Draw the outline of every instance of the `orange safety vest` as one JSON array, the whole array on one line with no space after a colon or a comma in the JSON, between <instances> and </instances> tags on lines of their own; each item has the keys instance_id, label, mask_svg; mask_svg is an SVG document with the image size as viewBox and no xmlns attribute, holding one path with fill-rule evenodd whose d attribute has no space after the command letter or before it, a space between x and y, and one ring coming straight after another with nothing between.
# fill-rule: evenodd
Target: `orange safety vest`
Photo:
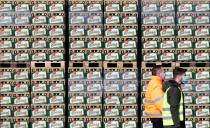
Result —
<instances>
[{"instance_id":1,"label":"orange safety vest","mask_svg":"<svg viewBox=\"0 0 210 128\"><path fill-rule=\"evenodd\" d=\"M145 113L146 117L153 118L162 118L162 114L163 100L164 93L162 89L162 85L163 83L161 78L157 76L152 76L152 78L147 87L147 89L144 102L145 109Z\"/></svg>"}]
</instances>

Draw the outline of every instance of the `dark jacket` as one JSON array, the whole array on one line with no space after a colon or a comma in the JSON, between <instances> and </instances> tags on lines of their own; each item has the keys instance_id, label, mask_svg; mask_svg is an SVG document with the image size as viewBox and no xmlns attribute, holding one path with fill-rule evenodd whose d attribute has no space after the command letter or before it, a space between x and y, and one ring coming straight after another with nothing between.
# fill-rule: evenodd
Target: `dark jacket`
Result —
<instances>
[{"instance_id":1,"label":"dark jacket","mask_svg":"<svg viewBox=\"0 0 210 128\"><path fill-rule=\"evenodd\" d=\"M163 83L163 89L164 93L169 87L171 87L168 91L167 95L167 99L170 106L170 110L172 115L172 119L174 123L175 127L180 127L184 128L185 126L184 122L180 122L179 115L179 111L180 103L181 95L183 95L183 99L184 101L184 96L182 91L180 91L178 87L182 88L181 87L175 80L170 80L167 82ZM185 111L183 107L184 112L183 112L184 114L185 115ZM184 115L184 119L185 119L185 117ZM184 104L183 105L184 107Z\"/></svg>"}]
</instances>

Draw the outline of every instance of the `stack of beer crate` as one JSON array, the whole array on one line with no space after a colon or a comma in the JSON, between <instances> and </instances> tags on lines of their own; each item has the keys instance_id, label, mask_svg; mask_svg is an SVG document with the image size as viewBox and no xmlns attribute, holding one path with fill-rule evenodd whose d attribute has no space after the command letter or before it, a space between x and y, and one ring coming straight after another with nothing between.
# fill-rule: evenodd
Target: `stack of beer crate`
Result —
<instances>
[{"instance_id":1,"label":"stack of beer crate","mask_svg":"<svg viewBox=\"0 0 210 128\"><path fill-rule=\"evenodd\" d=\"M132 0L114 0L116 1L108 0L104 0L104 39L105 41L103 69L104 71L104 89L103 96L104 100L103 111L103 116L104 128L117 127L138 127L137 124L138 121L137 116L137 109L138 111L137 102L138 79L137 68L136 55L137 51L137 47L138 19L138 13L137 11L138 1Z\"/></svg>"},{"instance_id":2,"label":"stack of beer crate","mask_svg":"<svg viewBox=\"0 0 210 128\"><path fill-rule=\"evenodd\" d=\"M68 122L69 128L81 127L85 128L89 128L93 127L102 128L102 91L103 85L102 72L103 48L103 40L104 42L103 33L103 24L102 20L103 14L102 12L103 8L103 0L70 0L69 3L69 37L70 47L69 51L70 55L69 69L69 73L68 98L69 105L68 106Z\"/></svg>"}]
</instances>

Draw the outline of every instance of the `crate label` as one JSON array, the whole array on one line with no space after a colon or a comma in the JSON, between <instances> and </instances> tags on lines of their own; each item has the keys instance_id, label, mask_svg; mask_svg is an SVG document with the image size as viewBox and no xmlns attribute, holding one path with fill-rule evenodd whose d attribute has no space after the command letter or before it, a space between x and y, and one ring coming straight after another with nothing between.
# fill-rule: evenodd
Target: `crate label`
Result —
<instances>
[{"instance_id":1,"label":"crate label","mask_svg":"<svg viewBox=\"0 0 210 128\"><path fill-rule=\"evenodd\" d=\"M196 128L206 128L210 127L210 125L209 121L198 121L196 124Z\"/></svg>"},{"instance_id":2,"label":"crate label","mask_svg":"<svg viewBox=\"0 0 210 128\"><path fill-rule=\"evenodd\" d=\"M119 46L119 41L114 41L116 40L110 41L112 40L108 41L105 43L105 48L118 48Z\"/></svg>"},{"instance_id":3,"label":"crate label","mask_svg":"<svg viewBox=\"0 0 210 128\"><path fill-rule=\"evenodd\" d=\"M119 96L107 96L109 97L105 98L105 104L120 104L120 101Z\"/></svg>"},{"instance_id":4,"label":"crate label","mask_svg":"<svg viewBox=\"0 0 210 128\"><path fill-rule=\"evenodd\" d=\"M53 29L49 31L49 36L60 36L64 34L63 31L63 29L61 28L53 28Z\"/></svg>"},{"instance_id":5,"label":"crate label","mask_svg":"<svg viewBox=\"0 0 210 128\"><path fill-rule=\"evenodd\" d=\"M17 54L15 57L15 61L28 61L29 59L29 54L27 53L19 53L21 54Z\"/></svg>"},{"instance_id":6,"label":"crate label","mask_svg":"<svg viewBox=\"0 0 210 128\"><path fill-rule=\"evenodd\" d=\"M12 91L12 87L11 89L12 85L10 84L6 84L0 83L0 92L11 92Z\"/></svg>"},{"instance_id":7,"label":"crate label","mask_svg":"<svg viewBox=\"0 0 210 128\"><path fill-rule=\"evenodd\" d=\"M172 79L173 77L173 72L171 71L166 71L165 74L165 79Z\"/></svg>"},{"instance_id":8,"label":"crate label","mask_svg":"<svg viewBox=\"0 0 210 128\"><path fill-rule=\"evenodd\" d=\"M120 77L120 76L119 72L111 71L113 72L109 72L105 74L105 79L119 79Z\"/></svg>"},{"instance_id":9,"label":"crate label","mask_svg":"<svg viewBox=\"0 0 210 128\"><path fill-rule=\"evenodd\" d=\"M209 91L210 89L210 84L199 84L195 87L195 91L199 91L197 92L202 91Z\"/></svg>"},{"instance_id":10,"label":"crate label","mask_svg":"<svg viewBox=\"0 0 210 128\"><path fill-rule=\"evenodd\" d=\"M52 61L57 60L63 60L64 59L63 56L64 58L63 53L57 53L55 52L49 55L49 60L54 60Z\"/></svg>"},{"instance_id":11,"label":"crate label","mask_svg":"<svg viewBox=\"0 0 210 128\"><path fill-rule=\"evenodd\" d=\"M55 3L57 4L51 4L53 5L49 6L49 11L55 11L53 12L58 11L64 11L64 9L63 4Z\"/></svg>"},{"instance_id":12,"label":"crate label","mask_svg":"<svg viewBox=\"0 0 210 128\"><path fill-rule=\"evenodd\" d=\"M87 87L87 91L90 92L97 92L98 90L98 92L102 91L102 85L100 84L89 84Z\"/></svg>"},{"instance_id":13,"label":"crate label","mask_svg":"<svg viewBox=\"0 0 210 128\"><path fill-rule=\"evenodd\" d=\"M80 11L78 12L83 11L85 10L84 4L72 4L74 5L70 6L70 11Z\"/></svg>"},{"instance_id":14,"label":"crate label","mask_svg":"<svg viewBox=\"0 0 210 128\"><path fill-rule=\"evenodd\" d=\"M84 97L82 96L72 96L70 99L70 103L73 104L80 104L84 103Z\"/></svg>"},{"instance_id":15,"label":"crate label","mask_svg":"<svg viewBox=\"0 0 210 128\"><path fill-rule=\"evenodd\" d=\"M47 127L46 122L46 121L37 120L33 123L32 124L32 128L40 128Z\"/></svg>"},{"instance_id":16,"label":"crate label","mask_svg":"<svg viewBox=\"0 0 210 128\"><path fill-rule=\"evenodd\" d=\"M93 72L91 72L87 74L87 79L100 79L101 77L101 72L95 71Z\"/></svg>"},{"instance_id":17,"label":"crate label","mask_svg":"<svg viewBox=\"0 0 210 128\"><path fill-rule=\"evenodd\" d=\"M37 11L35 12L40 11L48 11L46 10L47 8L46 4L34 4L36 5L32 6L32 11Z\"/></svg>"},{"instance_id":18,"label":"crate label","mask_svg":"<svg viewBox=\"0 0 210 128\"><path fill-rule=\"evenodd\" d=\"M33 100L32 98L32 103L35 104L43 104L47 103L47 97L45 96L41 96L35 95L37 96L34 96Z\"/></svg>"},{"instance_id":19,"label":"crate label","mask_svg":"<svg viewBox=\"0 0 210 128\"><path fill-rule=\"evenodd\" d=\"M5 72L0 71L0 78L1 80L6 79L11 79L12 77L12 76L11 72L7 72L3 71Z\"/></svg>"},{"instance_id":20,"label":"crate label","mask_svg":"<svg viewBox=\"0 0 210 128\"><path fill-rule=\"evenodd\" d=\"M32 55L32 60L46 60L46 53L34 53L36 54Z\"/></svg>"},{"instance_id":21,"label":"crate label","mask_svg":"<svg viewBox=\"0 0 210 128\"><path fill-rule=\"evenodd\" d=\"M113 109L109 108L109 109L105 111L105 116L119 116L119 109Z\"/></svg>"},{"instance_id":22,"label":"crate label","mask_svg":"<svg viewBox=\"0 0 210 128\"><path fill-rule=\"evenodd\" d=\"M45 84L34 84L33 88L32 86L32 91L35 92L47 91L47 85Z\"/></svg>"},{"instance_id":23,"label":"crate label","mask_svg":"<svg viewBox=\"0 0 210 128\"><path fill-rule=\"evenodd\" d=\"M12 29L8 28L0 28L0 36L12 36Z\"/></svg>"},{"instance_id":24,"label":"crate label","mask_svg":"<svg viewBox=\"0 0 210 128\"><path fill-rule=\"evenodd\" d=\"M88 42L88 48L100 48L102 46L102 42L100 41L94 40L96 41L92 41Z\"/></svg>"},{"instance_id":25,"label":"crate label","mask_svg":"<svg viewBox=\"0 0 210 128\"><path fill-rule=\"evenodd\" d=\"M14 88L14 92L28 92L29 90L28 89L28 85L26 84L17 84ZM28 75L28 74L27 73L27 75Z\"/></svg>"},{"instance_id":26,"label":"crate label","mask_svg":"<svg viewBox=\"0 0 210 128\"><path fill-rule=\"evenodd\" d=\"M63 17L64 16L53 16L49 19L49 23L52 24L59 24L60 22L60 24L64 22Z\"/></svg>"},{"instance_id":27,"label":"crate label","mask_svg":"<svg viewBox=\"0 0 210 128\"><path fill-rule=\"evenodd\" d=\"M28 104L29 100L28 102L28 97L26 96L22 96L20 97L16 97L14 100L14 104Z\"/></svg>"},{"instance_id":28,"label":"crate label","mask_svg":"<svg viewBox=\"0 0 210 128\"><path fill-rule=\"evenodd\" d=\"M73 17L69 20L71 20L71 24L81 24L85 23L85 17L83 16L71 16Z\"/></svg>"},{"instance_id":29,"label":"crate label","mask_svg":"<svg viewBox=\"0 0 210 128\"><path fill-rule=\"evenodd\" d=\"M157 36L157 29L147 29L143 31L143 36Z\"/></svg>"},{"instance_id":30,"label":"crate label","mask_svg":"<svg viewBox=\"0 0 210 128\"><path fill-rule=\"evenodd\" d=\"M110 52L106 55L105 56L105 60L119 60L119 53L114 53Z\"/></svg>"},{"instance_id":31,"label":"crate label","mask_svg":"<svg viewBox=\"0 0 210 128\"><path fill-rule=\"evenodd\" d=\"M157 53L146 53L148 54L144 55L144 60L147 61L154 61L158 59Z\"/></svg>"},{"instance_id":32,"label":"crate label","mask_svg":"<svg viewBox=\"0 0 210 128\"><path fill-rule=\"evenodd\" d=\"M14 127L12 128L28 128L28 122L24 121L19 121L14 123Z\"/></svg>"},{"instance_id":33,"label":"crate label","mask_svg":"<svg viewBox=\"0 0 210 128\"><path fill-rule=\"evenodd\" d=\"M15 48L29 48L29 41L17 41L15 44Z\"/></svg>"},{"instance_id":34,"label":"crate label","mask_svg":"<svg viewBox=\"0 0 210 128\"><path fill-rule=\"evenodd\" d=\"M136 128L137 127L136 122L137 121L133 121L129 120L131 121L126 121L122 123L122 128ZM145 128L144 126L143 128Z\"/></svg>"},{"instance_id":35,"label":"crate label","mask_svg":"<svg viewBox=\"0 0 210 128\"><path fill-rule=\"evenodd\" d=\"M110 28L109 29L105 31L105 36L119 36L120 32L119 29L115 29L113 28L114 29Z\"/></svg>"},{"instance_id":36,"label":"crate label","mask_svg":"<svg viewBox=\"0 0 210 128\"><path fill-rule=\"evenodd\" d=\"M126 96L122 99L122 103L125 104L136 104L137 103L136 98L135 96Z\"/></svg>"},{"instance_id":37,"label":"crate label","mask_svg":"<svg viewBox=\"0 0 210 128\"><path fill-rule=\"evenodd\" d=\"M50 103L53 104L57 104L64 103L64 97L62 96L52 96L49 100Z\"/></svg>"},{"instance_id":38,"label":"crate label","mask_svg":"<svg viewBox=\"0 0 210 128\"><path fill-rule=\"evenodd\" d=\"M198 71L198 73L196 73L196 79L209 79L210 77L210 76L208 71Z\"/></svg>"},{"instance_id":39,"label":"crate label","mask_svg":"<svg viewBox=\"0 0 210 128\"><path fill-rule=\"evenodd\" d=\"M207 28L200 28L195 31L195 36L208 36L209 34L209 29Z\"/></svg>"},{"instance_id":40,"label":"crate label","mask_svg":"<svg viewBox=\"0 0 210 128\"><path fill-rule=\"evenodd\" d=\"M84 85L82 84L73 84L71 85L70 86L70 92L79 92L84 91Z\"/></svg>"},{"instance_id":41,"label":"crate label","mask_svg":"<svg viewBox=\"0 0 210 128\"><path fill-rule=\"evenodd\" d=\"M84 128L84 121L72 121L74 122L70 123L70 128Z\"/></svg>"},{"instance_id":42,"label":"crate label","mask_svg":"<svg viewBox=\"0 0 210 128\"><path fill-rule=\"evenodd\" d=\"M145 49L153 48L157 48L158 47L157 42L158 41L147 41L143 44Z\"/></svg>"},{"instance_id":43,"label":"crate label","mask_svg":"<svg viewBox=\"0 0 210 128\"><path fill-rule=\"evenodd\" d=\"M160 45L160 48L174 48L175 47L174 42L175 41L162 41ZM156 47L155 46L155 48L156 48Z\"/></svg>"},{"instance_id":44,"label":"crate label","mask_svg":"<svg viewBox=\"0 0 210 128\"><path fill-rule=\"evenodd\" d=\"M130 60L128 61L132 60L136 60L136 53L124 53L126 54L122 55L122 59L123 61L127 61Z\"/></svg>"},{"instance_id":45,"label":"crate label","mask_svg":"<svg viewBox=\"0 0 210 128\"><path fill-rule=\"evenodd\" d=\"M188 28L183 28L178 31L178 36L191 36L192 34L192 29Z\"/></svg>"},{"instance_id":46,"label":"crate label","mask_svg":"<svg viewBox=\"0 0 210 128\"><path fill-rule=\"evenodd\" d=\"M72 108L74 109L70 110L70 116L84 116L84 110L80 108Z\"/></svg>"},{"instance_id":47,"label":"crate label","mask_svg":"<svg viewBox=\"0 0 210 128\"><path fill-rule=\"evenodd\" d=\"M193 110L191 109L185 108L185 116L193 116Z\"/></svg>"},{"instance_id":48,"label":"crate label","mask_svg":"<svg viewBox=\"0 0 210 128\"><path fill-rule=\"evenodd\" d=\"M182 12L186 12L193 11L193 5L191 4L182 4L178 6L178 11Z\"/></svg>"},{"instance_id":49,"label":"crate label","mask_svg":"<svg viewBox=\"0 0 210 128\"><path fill-rule=\"evenodd\" d=\"M178 48L192 48L192 41L181 41L179 42L178 43Z\"/></svg>"},{"instance_id":50,"label":"crate label","mask_svg":"<svg viewBox=\"0 0 210 128\"><path fill-rule=\"evenodd\" d=\"M199 54L195 55L195 59L196 61L209 60L210 56L209 58L209 53L197 53Z\"/></svg>"},{"instance_id":51,"label":"crate label","mask_svg":"<svg viewBox=\"0 0 210 128\"><path fill-rule=\"evenodd\" d=\"M11 97L7 96L3 96L3 98L1 95L0 100L0 104L11 104L12 102L11 101Z\"/></svg>"},{"instance_id":52,"label":"crate label","mask_svg":"<svg viewBox=\"0 0 210 128\"><path fill-rule=\"evenodd\" d=\"M72 30L71 30L70 34L71 32L71 36L84 36L85 34L84 29L82 28L76 28Z\"/></svg>"},{"instance_id":53,"label":"crate label","mask_svg":"<svg viewBox=\"0 0 210 128\"><path fill-rule=\"evenodd\" d=\"M148 121L143 122L143 128L153 128L153 123L152 125L151 121L150 121L146 120Z\"/></svg>"},{"instance_id":54,"label":"crate label","mask_svg":"<svg viewBox=\"0 0 210 128\"><path fill-rule=\"evenodd\" d=\"M32 32L32 36L45 36L47 32L48 31L44 28L35 28Z\"/></svg>"},{"instance_id":55,"label":"crate label","mask_svg":"<svg viewBox=\"0 0 210 128\"><path fill-rule=\"evenodd\" d=\"M7 117L11 116L11 110L6 108L1 108L0 111L0 117L4 117L7 116Z\"/></svg>"},{"instance_id":56,"label":"crate label","mask_svg":"<svg viewBox=\"0 0 210 128\"><path fill-rule=\"evenodd\" d=\"M19 16L15 18L15 24L29 24L29 16Z\"/></svg>"},{"instance_id":57,"label":"crate label","mask_svg":"<svg viewBox=\"0 0 210 128\"><path fill-rule=\"evenodd\" d=\"M19 80L28 79L28 72L26 71L22 72L16 72L18 73L14 74L14 78L15 80Z\"/></svg>"},{"instance_id":58,"label":"crate label","mask_svg":"<svg viewBox=\"0 0 210 128\"><path fill-rule=\"evenodd\" d=\"M204 116L202 117L209 116L210 114L209 109L198 109L196 112L196 116Z\"/></svg>"},{"instance_id":59,"label":"crate label","mask_svg":"<svg viewBox=\"0 0 210 128\"><path fill-rule=\"evenodd\" d=\"M12 41L4 41L0 40L0 48L3 48L1 49L6 48L12 48Z\"/></svg>"},{"instance_id":60,"label":"crate label","mask_svg":"<svg viewBox=\"0 0 210 128\"><path fill-rule=\"evenodd\" d=\"M156 16L146 16L143 20L143 24L157 24L158 23L157 18Z\"/></svg>"},{"instance_id":61,"label":"crate label","mask_svg":"<svg viewBox=\"0 0 210 128\"><path fill-rule=\"evenodd\" d=\"M129 72L126 72L122 74L122 78L123 80L130 79L137 79L137 78L136 74L137 76L136 72L132 71L127 71Z\"/></svg>"},{"instance_id":62,"label":"crate label","mask_svg":"<svg viewBox=\"0 0 210 128\"><path fill-rule=\"evenodd\" d=\"M32 48L46 48L46 41L44 40L40 40L38 41L34 41L32 44Z\"/></svg>"},{"instance_id":63,"label":"crate label","mask_svg":"<svg viewBox=\"0 0 210 128\"><path fill-rule=\"evenodd\" d=\"M195 23L198 24L208 24L210 21L209 22L209 17L207 16L197 16L199 17L195 18Z\"/></svg>"},{"instance_id":64,"label":"crate label","mask_svg":"<svg viewBox=\"0 0 210 128\"><path fill-rule=\"evenodd\" d=\"M96 121L98 120L94 121L91 121L87 122L87 128L101 128L102 126L101 125L101 121Z\"/></svg>"},{"instance_id":65,"label":"crate label","mask_svg":"<svg viewBox=\"0 0 210 128\"><path fill-rule=\"evenodd\" d=\"M12 24L13 23L12 18L11 16L0 16L0 24Z\"/></svg>"},{"instance_id":66,"label":"crate label","mask_svg":"<svg viewBox=\"0 0 210 128\"><path fill-rule=\"evenodd\" d=\"M124 29L126 30L122 31L122 36L136 36L137 32L136 34L136 29Z\"/></svg>"},{"instance_id":67,"label":"crate label","mask_svg":"<svg viewBox=\"0 0 210 128\"><path fill-rule=\"evenodd\" d=\"M129 117L136 116L137 116L136 109L134 109L128 108L130 109L127 108L122 111L122 116L126 117L124 116L131 116Z\"/></svg>"},{"instance_id":68,"label":"crate label","mask_svg":"<svg viewBox=\"0 0 210 128\"><path fill-rule=\"evenodd\" d=\"M101 97L99 96L89 96L91 97L87 98L87 104L100 104L101 102Z\"/></svg>"},{"instance_id":69,"label":"crate label","mask_svg":"<svg viewBox=\"0 0 210 128\"><path fill-rule=\"evenodd\" d=\"M149 4L145 6L143 6L143 12L154 12L158 11L158 9L157 4Z\"/></svg>"},{"instance_id":70,"label":"crate label","mask_svg":"<svg viewBox=\"0 0 210 128\"><path fill-rule=\"evenodd\" d=\"M109 4L105 7L107 12L109 12L114 11L112 12L120 11L120 5L118 4Z\"/></svg>"},{"instance_id":71,"label":"crate label","mask_svg":"<svg viewBox=\"0 0 210 128\"><path fill-rule=\"evenodd\" d=\"M195 43L195 48L206 48L210 47L209 42L210 41L199 41Z\"/></svg>"},{"instance_id":72,"label":"crate label","mask_svg":"<svg viewBox=\"0 0 210 128\"><path fill-rule=\"evenodd\" d=\"M49 47L52 48L63 48L64 44L65 43L61 40L57 40L50 42Z\"/></svg>"},{"instance_id":73,"label":"crate label","mask_svg":"<svg viewBox=\"0 0 210 128\"><path fill-rule=\"evenodd\" d=\"M178 54L178 60L192 60L192 53L187 53L183 52L183 53Z\"/></svg>"},{"instance_id":74,"label":"crate label","mask_svg":"<svg viewBox=\"0 0 210 128\"><path fill-rule=\"evenodd\" d=\"M12 4L2 4L1 2L0 8L0 12L3 12L12 11Z\"/></svg>"},{"instance_id":75,"label":"crate label","mask_svg":"<svg viewBox=\"0 0 210 128\"><path fill-rule=\"evenodd\" d=\"M186 92L194 90L193 89L193 88L192 84L184 84L180 87L182 87L182 91Z\"/></svg>"},{"instance_id":76,"label":"crate label","mask_svg":"<svg viewBox=\"0 0 210 128\"><path fill-rule=\"evenodd\" d=\"M81 71L75 71L77 72L72 72L70 75L70 79L83 79L84 77L84 73Z\"/></svg>"},{"instance_id":77,"label":"crate label","mask_svg":"<svg viewBox=\"0 0 210 128\"><path fill-rule=\"evenodd\" d=\"M56 83L58 84L53 84L50 86L49 91L64 91L64 85L62 84Z\"/></svg>"},{"instance_id":78,"label":"crate label","mask_svg":"<svg viewBox=\"0 0 210 128\"><path fill-rule=\"evenodd\" d=\"M119 24L120 23L120 19L119 16L108 16L106 19L106 24Z\"/></svg>"},{"instance_id":79,"label":"crate label","mask_svg":"<svg viewBox=\"0 0 210 128\"><path fill-rule=\"evenodd\" d=\"M136 41L134 41L130 40L130 41L127 40L122 43L122 48L128 49L129 48L136 48Z\"/></svg>"},{"instance_id":80,"label":"crate label","mask_svg":"<svg viewBox=\"0 0 210 128\"><path fill-rule=\"evenodd\" d=\"M137 5L135 4L125 4L123 7L123 11L126 12L133 12L137 11Z\"/></svg>"},{"instance_id":81,"label":"crate label","mask_svg":"<svg viewBox=\"0 0 210 128\"><path fill-rule=\"evenodd\" d=\"M136 84L126 84L122 86L122 91L125 92L130 91L128 92L133 91L137 91L137 87Z\"/></svg>"},{"instance_id":82,"label":"crate label","mask_svg":"<svg viewBox=\"0 0 210 128\"><path fill-rule=\"evenodd\" d=\"M91 24L102 23L102 21L101 16L95 16L93 15L87 18L87 23Z\"/></svg>"},{"instance_id":83,"label":"crate label","mask_svg":"<svg viewBox=\"0 0 210 128\"><path fill-rule=\"evenodd\" d=\"M102 28L91 28L91 29L87 31L87 35L90 36L98 36L102 34L101 29Z\"/></svg>"},{"instance_id":84,"label":"crate label","mask_svg":"<svg viewBox=\"0 0 210 128\"><path fill-rule=\"evenodd\" d=\"M102 58L102 57L101 53L90 53L88 56L88 60L101 60Z\"/></svg>"},{"instance_id":85,"label":"crate label","mask_svg":"<svg viewBox=\"0 0 210 128\"><path fill-rule=\"evenodd\" d=\"M160 18L160 24L174 24L174 17L172 16L164 16Z\"/></svg>"},{"instance_id":86,"label":"crate label","mask_svg":"<svg viewBox=\"0 0 210 128\"><path fill-rule=\"evenodd\" d=\"M199 12L202 11L209 11L210 10L209 5L210 4L197 4L196 8L195 6L195 11Z\"/></svg>"},{"instance_id":87,"label":"crate label","mask_svg":"<svg viewBox=\"0 0 210 128\"><path fill-rule=\"evenodd\" d=\"M3 128L11 128L12 126L11 127L11 122L9 121L3 121L0 123L0 127Z\"/></svg>"},{"instance_id":88,"label":"crate label","mask_svg":"<svg viewBox=\"0 0 210 128\"><path fill-rule=\"evenodd\" d=\"M118 128L120 124L119 125L119 121L115 121L111 120L107 122L105 122L104 126L105 124L105 128Z\"/></svg>"},{"instance_id":89,"label":"crate label","mask_svg":"<svg viewBox=\"0 0 210 128\"><path fill-rule=\"evenodd\" d=\"M185 96L184 99L184 103L188 103L189 104L193 102L193 100L192 96Z\"/></svg>"},{"instance_id":90,"label":"crate label","mask_svg":"<svg viewBox=\"0 0 210 128\"><path fill-rule=\"evenodd\" d=\"M101 11L102 10L101 5L102 4L91 4L87 6L87 11L96 11L94 12Z\"/></svg>"},{"instance_id":91,"label":"crate label","mask_svg":"<svg viewBox=\"0 0 210 128\"><path fill-rule=\"evenodd\" d=\"M187 121L186 119L185 124L186 128L193 128L193 121Z\"/></svg>"},{"instance_id":92,"label":"crate label","mask_svg":"<svg viewBox=\"0 0 210 128\"><path fill-rule=\"evenodd\" d=\"M148 71L144 73L143 74L143 79L147 80L145 79L151 79L152 75L152 72Z\"/></svg>"},{"instance_id":93,"label":"crate label","mask_svg":"<svg viewBox=\"0 0 210 128\"><path fill-rule=\"evenodd\" d=\"M136 24L137 22L137 17L133 16L125 16L127 17L123 18L122 22L124 23L122 24Z\"/></svg>"},{"instance_id":94,"label":"crate label","mask_svg":"<svg viewBox=\"0 0 210 128\"><path fill-rule=\"evenodd\" d=\"M104 90L108 92L120 91L119 84L108 84L104 86Z\"/></svg>"},{"instance_id":95,"label":"crate label","mask_svg":"<svg viewBox=\"0 0 210 128\"><path fill-rule=\"evenodd\" d=\"M49 128L55 128L64 127L64 122L59 120L56 120L49 123Z\"/></svg>"},{"instance_id":96,"label":"crate label","mask_svg":"<svg viewBox=\"0 0 210 128\"><path fill-rule=\"evenodd\" d=\"M99 108L92 108L87 111L87 116L101 116L101 109Z\"/></svg>"},{"instance_id":97,"label":"crate label","mask_svg":"<svg viewBox=\"0 0 210 128\"><path fill-rule=\"evenodd\" d=\"M47 114L46 113L46 109L44 108L35 108L32 112L32 116L36 116L34 117L41 116L46 116Z\"/></svg>"},{"instance_id":98,"label":"crate label","mask_svg":"<svg viewBox=\"0 0 210 128\"><path fill-rule=\"evenodd\" d=\"M25 12L30 11L29 6L29 4L17 4L19 5L15 6L15 11L18 12Z\"/></svg>"},{"instance_id":99,"label":"crate label","mask_svg":"<svg viewBox=\"0 0 210 128\"><path fill-rule=\"evenodd\" d=\"M36 16L32 19L32 23L35 24L42 24L47 23L47 21L46 16Z\"/></svg>"},{"instance_id":100,"label":"crate label","mask_svg":"<svg viewBox=\"0 0 210 128\"><path fill-rule=\"evenodd\" d=\"M54 108L49 112L50 116L63 116L64 114L63 108Z\"/></svg>"},{"instance_id":101,"label":"crate label","mask_svg":"<svg viewBox=\"0 0 210 128\"><path fill-rule=\"evenodd\" d=\"M160 57L160 59L165 61L166 60L174 60L175 58L175 57L174 53L163 53Z\"/></svg>"},{"instance_id":102,"label":"crate label","mask_svg":"<svg viewBox=\"0 0 210 128\"><path fill-rule=\"evenodd\" d=\"M164 5L160 6L160 11L163 12L170 11L174 11L174 5L172 4L162 4Z\"/></svg>"},{"instance_id":103,"label":"crate label","mask_svg":"<svg viewBox=\"0 0 210 128\"><path fill-rule=\"evenodd\" d=\"M163 36L173 36L174 34L174 29L170 28L166 28L168 29L164 29L160 31L160 35Z\"/></svg>"},{"instance_id":104,"label":"crate label","mask_svg":"<svg viewBox=\"0 0 210 128\"><path fill-rule=\"evenodd\" d=\"M28 116L29 115L28 110L29 109L16 109L18 110L14 111L14 116L17 117L15 116L19 117Z\"/></svg>"},{"instance_id":105,"label":"crate label","mask_svg":"<svg viewBox=\"0 0 210 128\"><path fill-rule=\"evenodd\" d=\"M85 46L85 42L83 41L74 41L70 44L71 48L84 48Z\"/></svg>"},{"instance_id":106,"label":"crate label","mask_svg":"<svg viewBox=\"0 0 210 128\"><path fill-rule=\"evenodd\" d=\"M178 23L183 24L188 24L193 23L193 19L192 16L182 16L178 18Z\"/></svg>"}]
</instances>

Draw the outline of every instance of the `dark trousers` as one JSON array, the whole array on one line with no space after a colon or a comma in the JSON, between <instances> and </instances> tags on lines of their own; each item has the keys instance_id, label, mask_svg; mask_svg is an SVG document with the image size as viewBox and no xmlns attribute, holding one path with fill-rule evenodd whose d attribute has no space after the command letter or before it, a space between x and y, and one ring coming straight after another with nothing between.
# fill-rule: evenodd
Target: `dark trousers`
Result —
<instances>
[{"instance_id":1,"label":"dark trousers","mask_svg":"<svg viewBox=\"0 0 210 128\"><path fill-rule=\"evenodd\" d=\"M150 119L153 125L153 128L164 128L163 125L163 123L162 118L152 118Z\"/></svg>"},{"instance_id":2,"label":"dark trousers","mask_svg":"<svg viewBox=\"0 0 210 128\"><path fill-rule=\"evenodd\" d=\"M163 128L185 128L186 126L185 125L185 121L181 121L180 124L182 126L178 127L172 126L167 126Z\"/></svg>"}]
</instances>

